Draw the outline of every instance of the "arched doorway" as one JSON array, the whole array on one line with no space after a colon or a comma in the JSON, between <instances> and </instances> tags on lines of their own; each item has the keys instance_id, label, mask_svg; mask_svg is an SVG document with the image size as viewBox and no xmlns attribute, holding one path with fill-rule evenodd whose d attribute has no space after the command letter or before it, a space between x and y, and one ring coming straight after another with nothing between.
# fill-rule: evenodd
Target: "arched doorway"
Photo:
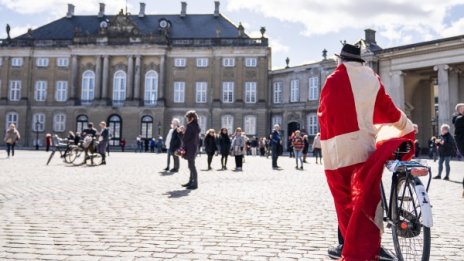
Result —
<instances>
[{"instance_id":1,"label":"arched doorway","mask_svg":"<svg viewBox=\"0 0 464 261\"><path fill-rule=\"evenodd\" d=\"M111 115L108 119L108 126L110 134L110 146L119 146L120 144L121 137L122 133L122 120L120 116L115 114Z\"/></svg>"},{"instance_id":2,"label":"arched doorway","mask_svg":"<svg viewBox=\"0 0 464 261\"><path fill-rule=\"evenodd\" d=\"M89 121L87 115L78 115L76 119L76 132L82 133L81 132L88 127L87 126L87 125Z\"/></svg>"}]
</instances>

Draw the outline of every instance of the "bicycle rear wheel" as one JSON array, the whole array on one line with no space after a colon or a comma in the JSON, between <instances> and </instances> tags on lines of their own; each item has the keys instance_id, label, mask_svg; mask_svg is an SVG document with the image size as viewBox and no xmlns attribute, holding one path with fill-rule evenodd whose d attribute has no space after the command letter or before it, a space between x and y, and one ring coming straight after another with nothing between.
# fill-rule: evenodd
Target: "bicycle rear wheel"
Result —
<instances>
[{"instance_id":1,"label":"bicycle rear wheel","mask_svg":"<svg viewBox=\"0 0 464 261\"><path fill-rule=\"evenodd\" d=\"M396 186L396 191L392 203L392 216L393 222L392 231L393 241L396 253L399 260L418 260L429 261L431 240L430 228L422 225L422 214L421 207L419 203L419 199L416 193L414 181L410 178L406 178L403 174L402 176L398 176L398 180Z\"/></svg>"},{"instance_id":2,"label":"bicycle rear wheel","mask_svg":"<svg viewBox=\"0 0 464 261\"><path fill-rule=\"evenodd\" d=\"M91 153L93 154L89 154L89 158L86 163L87 163L88 166L96 166L101 164L102 162L102 156L98 153Z\"/></svg>"},{"instance_id":3,"label":"bicycle rear wheel","mask_svg":"<svg viewBox=\"0 0 464 261\"><path fill-rule=\"evenodd\" d=\"M83 165L85 162L85 157L86 157L84 149L80 147L75 147L77 148L73 148L71 153L74 154L75 157L73 161L72 162L73 165L78 166Z\"/></svg>"},{"instance_id":4,"label":"bicycle rear wheel","mask_svg":"<svg viewBox=\"0 0 464 261\"><path fill-rule=\"evenodd\" d=\"M68 163L72 163L75 160L76 156L76 154L73 147L70 147L66 149L64 153L64 162L70 164Z\"/></svg>"}]
</instances>

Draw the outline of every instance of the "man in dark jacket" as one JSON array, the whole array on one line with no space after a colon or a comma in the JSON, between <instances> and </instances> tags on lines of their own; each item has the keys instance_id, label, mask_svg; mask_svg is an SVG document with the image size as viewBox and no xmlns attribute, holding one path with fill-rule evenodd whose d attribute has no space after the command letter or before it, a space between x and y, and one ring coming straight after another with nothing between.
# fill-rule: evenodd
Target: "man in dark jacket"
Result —
<instances>
[{"instance_id":1,"label":"man in dark jacket","mask_svg":"<svg viewBox=\"0 0 464 261\"><path fill-rule=\"evenodd\" d=\"M450 168L450 160L453 155L454 157L456 145L452 136L449 132L450 126L444 123L441 127L441 133L440 138L436 140L438 147L439 158L439 162L438 175L433 178L436 179L441 179L441 174L443 170L443 163L445 163L446 171L446 175L443 180L449 180Z\"/></svg>"},{"instance_id":2,"label":"man in dark jacket","mask_svg":"<svg viewBox=\"0 0 464 261\"><path fill-rule=\"evenodd\" d=\"M455 127L455 139L457 148L462 156L464 156L464 103L458 103L455 108L457 113L458 114L453 117L453 123ZM464 187L464 178L463 180L463 189ZM463 198L464 196L464 190L462 196Z\"/></svg>"},{"instance_id":3,"label":"man in dark jacket","mask_svg":"<svg viewBox=\"0 0 464 261\"><path fill-rule=\"evenodd\" d=\"M280 126L278 124L274 124L274 129L271 135L271 141L270 141L272 149L272 168L275 169L279 168L278 164L277 166L277 161L278 157L281 152L281 148L282 144L281 143Z\"/></svg>"},{"instance_id":4,"label":"man in dark jacket","mask_svg":"<svg viewBox=\"0 0 464 261\"><path fill-rule=\"evenodd\" d=\"M178 172L179 168L179 157L175 152L181 147L182 143L182 132L178 126L177 128L173 129L172 133L171 134L169 148L169 154L172 155L174 163L174 167L169 171L171 172Z\"/></svg>"},{"instance_id":5,"label":"man in dark jacket","mask_svg":"<svg viewBox=\"0 0 464 261\"><path fill-rule=\"evenodd\" d=\"M197 171L195 165L195 158L197 154L197 151L199 147L199 139L200 128L198 124L198 116L195 111L188 111L185 117L186 117L188 123L186 127L185 133L183 137L183 143L185 151L184 157L188 162L188 167L190 171L190 175L189 182L181 186L185 187L190 190L197 189L198 185L197 176Z\"/></svg>"}]
</instances>

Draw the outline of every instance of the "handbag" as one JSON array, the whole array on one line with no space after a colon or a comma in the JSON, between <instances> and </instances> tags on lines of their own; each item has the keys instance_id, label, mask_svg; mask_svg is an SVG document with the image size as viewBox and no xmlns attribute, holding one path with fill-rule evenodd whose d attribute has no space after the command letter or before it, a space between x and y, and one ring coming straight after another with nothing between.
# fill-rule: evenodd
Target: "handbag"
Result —
<instances>
[{"instance_id":1,"label":"handbag","mask_svg":"<svg viewBox=\"0 0 464 261\"><path fill-rule=\"evenodd\" d=\"M184 156L186 153L185 149L182 147L178 148L174 153L175 155L180 157L184 157Z\"/></svg>"}]
</instances>

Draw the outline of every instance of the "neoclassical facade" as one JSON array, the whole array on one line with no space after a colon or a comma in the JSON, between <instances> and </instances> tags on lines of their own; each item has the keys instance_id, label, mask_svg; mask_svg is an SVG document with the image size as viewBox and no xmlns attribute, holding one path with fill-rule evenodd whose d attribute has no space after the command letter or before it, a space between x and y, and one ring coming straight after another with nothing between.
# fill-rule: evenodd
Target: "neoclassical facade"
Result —
<instances>
[{"instance_id":1,"label":"neoclassical facade","mask_svg":"<svg viewBox=\"0 0 464 261\"><path fill-rule=\"evenodd\" d=\"M182 3L180 15L145 15L145 4L141 3L138 16L122 12L116 15L105 15L105 4L100 4L100 10L96 16L79 16L74 14L74 6L69 4L66 16L13 39L8 38L1 41L0 50L0 126L3 130L11 123L16 123L23 138L18 144L24 146L43 145L45 133L56 133L61 136L66 136L68 131L80 131L90 122L107 121L112 135L111 145L118 145L121 139L125 138L129 145L140 133L145 139L167 134L171 120L175 117L183 121L185 112L193 108L199 113L201 129L226 127L231 131L240 125L248 135L265 135L269 130L268 105L268 72L270 68L270 49L262 27L262 38L251 38L245 34L243 26L233 24L219 12L219 2L215 2L214 13L205 15L187 14L187 3Z\"/></svg>"}]
</instances>

